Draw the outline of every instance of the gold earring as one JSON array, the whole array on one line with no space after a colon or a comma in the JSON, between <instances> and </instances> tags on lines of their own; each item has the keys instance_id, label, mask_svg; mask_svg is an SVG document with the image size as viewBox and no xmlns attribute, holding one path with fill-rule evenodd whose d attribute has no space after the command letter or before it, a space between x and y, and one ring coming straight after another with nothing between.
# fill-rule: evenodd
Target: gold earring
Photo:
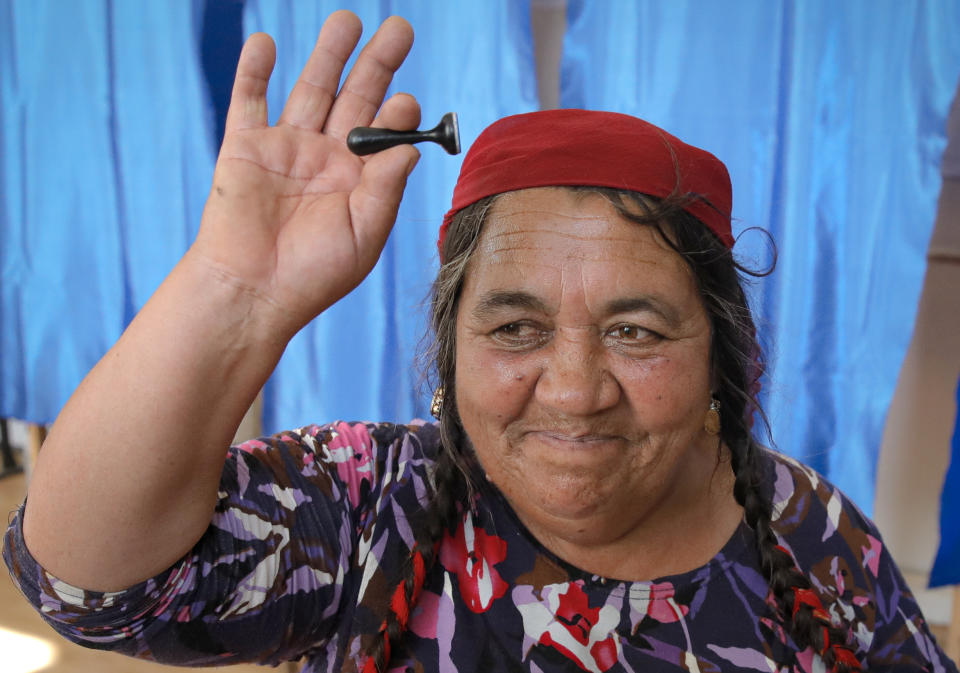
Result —
<instances>
[{"instance_id":1,"label":"gold earring","mask_svg":"<svg viewBox=\"0 0 960 673\"><path fill-rule=\"evenodd\" d=\"M443 401L444 391L442 387L437 387L432 397L430 408L430 413L438 420L440 420Z\"/></svg>"},{"instance_id":2,"label":"gold earring","mask_svg":"<svg viewBox=\"0 0 960 673\"><path fill-rule=\"evenodd\" d=\"M716 398L711 398L710 406L705 416L704 423L704 429L708 434L713 435L719 434L721 428L720 403Z\"/></svg>"}]
</instances>

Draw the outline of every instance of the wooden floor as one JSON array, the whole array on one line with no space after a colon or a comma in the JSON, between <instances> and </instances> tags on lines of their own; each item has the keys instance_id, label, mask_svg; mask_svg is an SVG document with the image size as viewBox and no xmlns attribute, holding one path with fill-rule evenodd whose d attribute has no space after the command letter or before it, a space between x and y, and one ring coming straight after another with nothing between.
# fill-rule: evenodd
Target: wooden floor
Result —
<instances>
[{"instance_id":1,"label":"wooden floor","mask_svg":"<svg viewBox=\"0 0 960 673\"><path fill-rule=\"evenodd\" d=\"M5 644L0 646L0 669L6 673L16 666L12 659L15 653L11 650L18 647L22 652L32 648L31 644L39 646L45 644L51 647L53 659L49 665L40 668L18 667L15 673L28 673L34 671L45 673L161 673L175 668L83 648L63 640L44 622L17 591L4 568L0 582L0 641ZM15 509L24 497L25 477L21 474L0 478L0 512L7 513ZM239 665L226 668L194 668L181 670L240 673L262 673L271 669L252 665ZM24 641L22 645L8 644L4 637L9 635L6 631L39 639L44 642ZM295 664L289 664L290 668L273 669L286 673L297 670ZM7 520L5 516L3 520L5 530Z\"/></svg>"}]
</instances>

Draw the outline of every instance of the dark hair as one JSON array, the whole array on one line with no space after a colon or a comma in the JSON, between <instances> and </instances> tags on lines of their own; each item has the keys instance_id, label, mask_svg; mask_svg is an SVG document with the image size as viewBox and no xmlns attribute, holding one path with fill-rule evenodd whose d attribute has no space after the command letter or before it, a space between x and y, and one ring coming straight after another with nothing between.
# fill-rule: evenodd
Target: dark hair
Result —
<instances>
[{"instance_id":1,"label":"dark hair","mask_svg":"<svg viewBox=\"0 0 960 673\"><path fill-rule=\"evenodd\" d=\"M743 275L762 276L771 271L759 272L745 268L708 228L683 208L694 195L673 196L663 199L608 188L570 187L574 192L600 194L609 201L620 216L629 221L656 228L670 247L683 257L693 274L712 327L711 354L714 394L719 403L723 422L718 440L729 448L735 480L734 496L745 512L745 520L755 533L760 565L775 599L780 618L800 651L811 645L830 670L845 673L858 668L847 645L846 629L833 624L824 611L807 599L813 583L796 565L791 554L781 547L771 526L772 494L767 487L761 444L754 438L753 423L755 418L768 433L768 423L757 401L758 380L763 370L762 353L742 282ZM445 530L452 530L471 503L476 486L471 480L471 457L463 451L468 445L457 409L455 377L456 317L467 268L480 238L484 222L497 196L490 196L460 210L452 220L441 251L443 261L432 289L431 323L435 339L430 352L442 397L439 410L441 443L435 470L436 493L423 525L416 527L417 549L428 568L432 566ZM386 671L391 641L398 642L403 633L392 613L385 622L384 638L378 638L370 653L379 671ZM415 602L417 591L410 572L401 590L409 603Z\"/></svg>"}]
</instances>

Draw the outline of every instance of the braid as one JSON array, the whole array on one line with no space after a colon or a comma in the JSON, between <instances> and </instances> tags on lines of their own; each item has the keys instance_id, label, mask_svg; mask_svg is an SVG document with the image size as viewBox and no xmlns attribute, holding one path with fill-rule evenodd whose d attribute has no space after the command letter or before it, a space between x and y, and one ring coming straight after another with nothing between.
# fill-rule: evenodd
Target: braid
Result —
<instances>
[{"instance_id":1,"label":"braid","mask_svg":"<svg viewBox=\"0 0 960 673\"><path fill-rule=\"evenodd\" d=\"M787 627L797 647L803 649L809 646L820 656L829 671L844 673L861 670L860 663L847 644L847 633L839 626L835 625L814 591L810 580L797 566L791 553L780 544L771 526L772 508L770 501L760 493L762 471L757 445L749 439L739 450L731 450L735 481L734 494L738 503L744 508L746 522L755 531L763 575L768 582L781 619Z\"/></svg>"},{"instance_id":2,"label":"braid","mask_svg":"<svg viewBox=\"0 0 960 673\"><path fill-rule=\"evenodd\" d=\"M740 278L740 272L755 276L765 275L742 267L708 229L681 208L693 195L679 195L659 201L640 196L590 188L605 194L622 217L657 227L667 243L688 261L711 319L713 334L713 363L717 381L715 395L724 411L721 438L731 452L731 466L735 476L734 497L743 508L746 522L755 532L762 574L769 584L779 617L800 649L811 647L821 658L830 672L845 673L861 670L860 662L848 646L846 630L835 624L812 589L812 582L797 566L791 553L780 545L772 526L772 497L765 497L761 488L765 478L759 445L752 437L753 416L757 414L765 427L770 428L756 398L759 378L764 368L755 328ZM635 207L625 206L625 196Z\"/></svg>"},{"instance_id":3,"label":"braid","mask_svg":"<svg viewBox=\"0 0 960 673\"><path fill-rule=\"evenodd\" d=\"M715 395L724 411L721 439L730 448L732 468L735 476L734 497L743 508L746 522L755 531L762 574L769 584L779 617L800 649L811 647L821 658L830 672L843 673L862 670L860 663L848 645L846 630L834 624L814 591L810 579L798 568L791 553L780 545L772 526L772 497L765 497L761 489L765 479L759 445L752 437L753 416L757 414L765 427L770 428L756 398L759 378L764 368L755 328L740 278L740 272L755 276L764 275L738 265L730 251L705 227L682 207L694 195L677 195L658 201L646 197L600 188L585 188L604 194L622 217L658 228L665 241L687 261L693 273L711 319L713 334L713 364L717 380ZM635 207L627 207L627 200Z\"/></svg>"},{"instance_id":4,"label":"braid","mask_svg":"<svg viewBox=\"0 0 960 673\"><path fill-rule=\"evenodd\" d=\"M463 513L471 507L476 489L468 460L463 454L463 447L467 446L457 410L455 395L455 330L457 303L469 260L476 246L485 216L496 197L488 197L458 212L445 239L444 260L433 288L432 311L432 326L436 338L424 360L432 361L444 393L440 410L440 444L433 472L433 493L431 501L412 529L416 540L400 581L394 591L387 614L369 650L363 673L386 673L392 653L398 648L406 629L410 611L418 599L427 575L435 565L444 535L455 528Z\"/></svg>"},{"instance_id":5,"label":"braid","mask_svg":"<svg viewBox=\"0 0 960 673\"><path fill-rule=\"evenodd\" d=\"M428 571L435 565L443 535L453 527L459 519L462 506L456 494L466 492L463 473L455 457L441 445L434 470L435 491L430 506L424 509L424 516L413 529L416 540L413 546L401 580L395 588L386 616L368 653L362 673L385 673L390 661L391 653L397 649L407 628L410 613L420 597Z\"/></svg>"}]
</instances>

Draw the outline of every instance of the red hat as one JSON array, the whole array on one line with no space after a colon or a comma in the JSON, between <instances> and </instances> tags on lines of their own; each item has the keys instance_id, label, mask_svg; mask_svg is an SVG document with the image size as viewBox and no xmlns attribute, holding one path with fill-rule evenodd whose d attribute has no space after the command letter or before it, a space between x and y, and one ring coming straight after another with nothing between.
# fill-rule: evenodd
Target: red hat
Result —
<instances>
[{"instance_id":1,"label":"red hat","mask_svg":"<svg viewBox=\"0 0 960 673\"><path fill-rule=\"evenodd\" d=\"M437 244L442 256L442 244L451 220L457 211L487 196L521 189L548 186L596 186L627 190L662 198L676 194L697 196L683 208L705 224L729 249L734 243L730 223L732 196L730 179L725 165L711 153L687 144L661 129L638 118L618 113L573 109L555 109L510 116L493 123L482 132L465 156L454 192L451 209L445 215Z\"/></svg>"}]
</instances>

